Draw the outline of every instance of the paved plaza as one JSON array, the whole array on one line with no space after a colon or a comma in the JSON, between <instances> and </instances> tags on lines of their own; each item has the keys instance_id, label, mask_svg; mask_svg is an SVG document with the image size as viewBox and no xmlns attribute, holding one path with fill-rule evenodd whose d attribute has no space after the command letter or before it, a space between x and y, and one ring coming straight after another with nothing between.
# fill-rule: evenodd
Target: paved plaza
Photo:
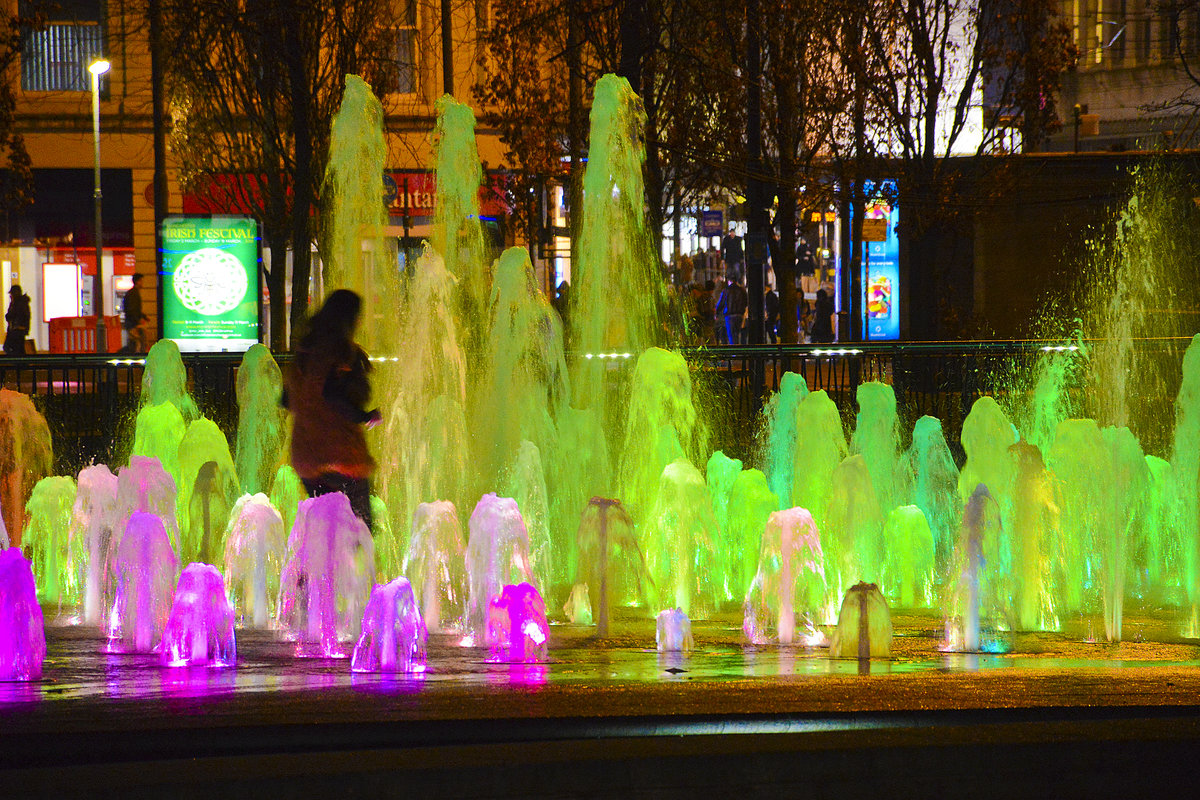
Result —
<instances>
[{"instance_id":1,"label":"paved plaza","mask_svg":"<svg viewBox=\"0 0 1200 800\"><path fill-rule=\"evenodd\" d=\"M753 795L826 796L861 790L928 796L970 787L971 796L1131 796L1149 780L1190 773L1200 739L1200 646L1173 634L1174 620L1150 616L1126 619L1126 643L1087 642L1089 627L1083 619L1058 633L1018 634L1006 656L940 653L940 623L934 616L897 616L892 659L866 662L830 660L825 649L746 646L734 619L695 624L696 650L688 655L656 653L650 621L618 623L611 638L597 642L586 627L554 626L546 664L498 664L447 636L431 637L427 672L414 678L350 673L348 659L296 659L293 644L271 633L242 632L236 668L163 668L153 655L109 654L94 629L48 626L48 654L42 682L0 684L0 785L5 796L212 796L216 793L270 792L264 796L627 797L697 796L741 790Z\"/></svg>"}]
</instances>

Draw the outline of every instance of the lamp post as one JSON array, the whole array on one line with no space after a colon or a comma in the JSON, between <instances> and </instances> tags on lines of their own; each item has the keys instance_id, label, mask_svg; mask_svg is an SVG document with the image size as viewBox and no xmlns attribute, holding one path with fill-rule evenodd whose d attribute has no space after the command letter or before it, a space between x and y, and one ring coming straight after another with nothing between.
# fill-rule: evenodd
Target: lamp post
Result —
<instances>
[{"instance_id":1,"label":"lamp post","mask_svg":"<svg viewBox=\"0 0 1200 800\"><path fill-rule=\"evenodd\" d=\"M100 164L99 93L99 77L110 69L110 63L103 59L98 59L89 64L88 69L91 77L92 111L94 155L94 169L95 273L93 279L93 308L96 314L95 341L95 353L107 353L107 338L104 323L103 285L102 272L102 201Z\"/></svg>"}]
</instances>

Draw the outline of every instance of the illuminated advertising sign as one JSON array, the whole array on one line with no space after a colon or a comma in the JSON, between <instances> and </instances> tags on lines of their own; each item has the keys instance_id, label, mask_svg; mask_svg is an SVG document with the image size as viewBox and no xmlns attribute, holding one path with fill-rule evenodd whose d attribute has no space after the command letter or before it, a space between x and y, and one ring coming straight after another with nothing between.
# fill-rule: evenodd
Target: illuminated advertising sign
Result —
<instances>
[{"instance_id":1,"label":"illuminated advertising sign","mask_svg":"<svg viewBox=\"0 0 1200 800\"><path fill-rule=\"evenodd\" d=\"M863 259L865 299L863 306L865 340L895 340L899 338L899 241L895 231L899 220L899 213L894 201L888 198L895 197L895 187L887 180L882 187L883 191L877 194L870 182L864 184L867 197L864 219Z\"/></svg>"},{"instance_id":2,"label":"illuminated advertising sign","mask_svg":"<svg viewBox=\"0 0 1200 800\"><path fill-rule=\"evenodd\" d=\"M183 352L242 352L258 341L260 332L258 268L259 256L258 226L255 220L245 217L215 215L199 217L167 217L162 226L162 315L164 336L175 341Z\"/></svg>"}]
</instances>

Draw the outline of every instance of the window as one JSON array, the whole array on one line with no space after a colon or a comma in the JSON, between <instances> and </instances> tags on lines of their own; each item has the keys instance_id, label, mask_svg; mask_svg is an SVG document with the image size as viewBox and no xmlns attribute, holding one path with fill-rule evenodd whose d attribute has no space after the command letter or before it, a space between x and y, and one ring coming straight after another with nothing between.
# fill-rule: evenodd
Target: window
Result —
<instances>
[{"instance_id":1,"label":"window","mask_svg":"<svg viewBox=\"0 0 1200 800\"><path fill-rule=\"evenodd\" d=\"M397 55L396 92L403 94L410 94L418 92L418 65L417 60L418 38L416 0L401 0L402 9L399 22L396 26L396 51Z\"/></svg>"},{"instance_id":2,"label":"window","mask_svg":"<svg viewBox=\"0 0 1200 800\"><path fill-rule=\"evenodd\" d=\"M102 3L97 0L61 0L53 4L22 0L18 9L22 17L31 18L40 12L47 21L42 29L26 29L22 33L21 84L24 91L90 91L89 64L104 54L104 32L102 22Z\"/></svg>"}]
</instances>

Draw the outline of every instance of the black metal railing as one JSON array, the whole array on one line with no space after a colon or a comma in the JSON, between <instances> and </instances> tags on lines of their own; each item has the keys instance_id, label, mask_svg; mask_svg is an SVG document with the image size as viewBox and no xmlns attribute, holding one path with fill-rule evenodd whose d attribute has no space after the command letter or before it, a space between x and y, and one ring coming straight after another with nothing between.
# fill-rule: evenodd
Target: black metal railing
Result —
<instances>
[{"instance_id":1,"label":"black metal railing","mask_svg":"<svg viewBox=\"0 0 1200 800\"><path fill-rule=\"evenodd\" d=\"M904 430L926 413L941 419L949 442L957 452L961 423L977 398L987 393L1005 400L1010 407L1022 400L1012 392L1030 393L1029 370L1048 350L1063 349L1063 343L1043 341L984 341L968 342L731 346L685 348L713 435L712 445L740 458L750 454L762 404L778 387L786 371L803 375L810 391L826 390L852 428L858 386L871 380L892 385ZM143 360L117 356L77 354L0 357L0 387L28 395L48 421L55 444L56 470L67 475L92 462L120 463L130 449L144 366ZM1168 444L1181 363L1188 339L1155 339L1135 343L1160 377L1152 385L1131 387L1129 404L1138 410L1130 424L1148 452L1162 452ZM184 354L189 389L203 414L216 422L233 441L238 419L236 376L241 354ZM1073 416L1093 416L1097 410L1092 394L1084 390L1090 377L1081 369L1073 375ZM284 366L290 356L283 353L275 358Z\"/></svg>"}]
</instances>

